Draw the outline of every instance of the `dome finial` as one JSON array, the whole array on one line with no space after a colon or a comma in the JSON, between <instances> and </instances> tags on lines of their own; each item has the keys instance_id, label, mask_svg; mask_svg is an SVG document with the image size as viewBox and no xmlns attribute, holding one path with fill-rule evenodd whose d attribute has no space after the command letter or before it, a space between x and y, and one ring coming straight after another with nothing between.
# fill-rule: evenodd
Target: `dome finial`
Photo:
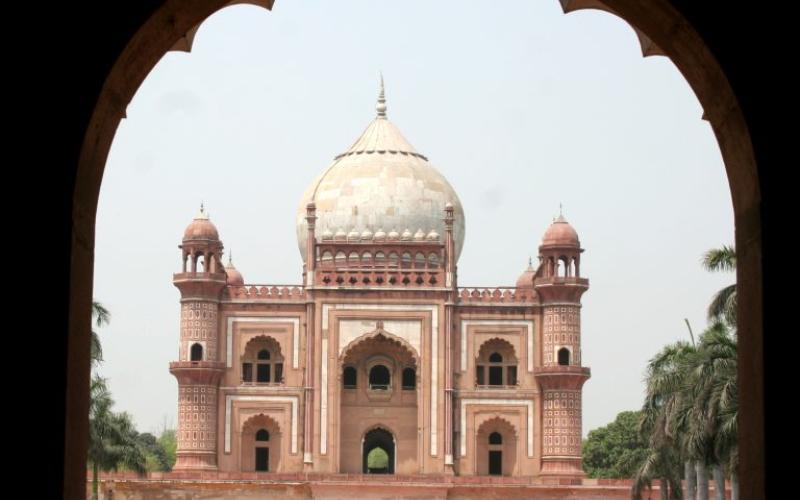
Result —
<instances>
[{"instance_id":1,"label":"dome finial","mask_svg":"<svg viewBox=\"0 0 800 500\"><path fill-rule=\"evenodd\" d=\"M205 211L204 207L204 203L201 201L200 211L199 212L195 219L196 220L200 219L201 220L207 220L209 219L208 215Z\"/></svg>"},{"instance_id":2,"label":"dome finial","mask_svg":"<svg viewBox=\"0 0 800 500\"><path fill-rule=\"evenodd\" d=\"M380 74L380 90L378 99L378 103L376 106L377 114L377 118L386 119L386 108L387 110L384 87L384 82L382 72Z\"/></svg>"},{"instance_id":3,"label":"dome finial","mask_svg":"<svg viewBox=\"0 0 800 500\"><path fill-rule=\"evenodd\" d=\"M529 257L528 270L532 270L532 258L530 255Z\"/></svg>"},{"instance_id":4,"label":"dome finial","mask_svg":"<svg viewBox=\"0 0 800 500\"><path fill-rule=\"evenodd\" d=\"M559 203L559 214L558 218L554 218L554 223L557 222L567 222L563 215L563 207L562 203Z\"/></svg>"},{"instance_id":5,"label":"dome finial","mask_svg":"<svg viewBox=\"0 0 800 500\"><path fill-rule=\"evenodd\" d=\"M232 249L229 253L228 260L228 267L232 267L233 266L232 259Z\"/></svg>"}]
</instances>

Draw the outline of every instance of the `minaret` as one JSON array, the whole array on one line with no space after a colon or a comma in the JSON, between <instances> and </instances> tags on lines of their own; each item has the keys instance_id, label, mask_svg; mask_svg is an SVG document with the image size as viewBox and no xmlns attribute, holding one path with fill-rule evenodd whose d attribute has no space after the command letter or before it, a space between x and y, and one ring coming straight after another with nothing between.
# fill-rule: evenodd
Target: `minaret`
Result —
<instances>
[{"instance_id":1,"label":"minaret","mask_svg":"<svg viewBox=\"0 0 800 500\"><path fill-rule=\"evenodd\" d=\"M224 364L218 360L219 354L218 310L221 290L226 286L227 276L221 260L223 246L216 229L201 204L200 212L186 229L181 246L183 259L183 272L174 274L173 283L181 292L181 312L179 360L170 364L170 372L177 378L179 386L179 397L176 470L217 470L217 398L219 381L224 371Z\"/></svg>"},{"instance_id":2,"label":"minaret","mask_svg":"<svg viewBox=\"0 0 800 500\"><path fill-rule=\"evenodd\" d=\"M540 265L533 282L543 308L543 353L542 366L536 369L535 374L542 393L542 419L543 438L541 442L542 467L540 474L545 477L578 479L585 476L582 467L582 386L590 376L590 369L581 366L580 323L581 296L589 287L588 280L580 277L580 255L583 251L576 232L561 214L546 231L539 251Z\"/></svg>"}]
</instances>

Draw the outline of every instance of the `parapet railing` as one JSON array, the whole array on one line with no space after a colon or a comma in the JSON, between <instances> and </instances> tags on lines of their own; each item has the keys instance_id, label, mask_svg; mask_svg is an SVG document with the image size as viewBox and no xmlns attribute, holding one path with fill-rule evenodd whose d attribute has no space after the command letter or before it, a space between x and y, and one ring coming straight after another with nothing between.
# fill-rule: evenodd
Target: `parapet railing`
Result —
<instances>
[{"instance_id":1,"label":"parapet railing","mask_svg":"<svg viewBox=\"0 0 800 500\"><path fill-rule=\"evenodd\" d=\"M227 292L231 299L250 299L273 300L300 300L305 298L305 291L303 287L299 285L243 285L241 286L227 286Z\"/></svg>"},{"instance_id":2,"label":"parapet railing","mask_svg":"<svg viewBox=\"0 0 800 500\"><path fill-rule=\"evenodd\" d=\"M461 302L498 303L517 303L534 302L536 299L536 293L531 289L520 289L516 287L458 287L458 296Z\"/></svg>"}]
</instances>

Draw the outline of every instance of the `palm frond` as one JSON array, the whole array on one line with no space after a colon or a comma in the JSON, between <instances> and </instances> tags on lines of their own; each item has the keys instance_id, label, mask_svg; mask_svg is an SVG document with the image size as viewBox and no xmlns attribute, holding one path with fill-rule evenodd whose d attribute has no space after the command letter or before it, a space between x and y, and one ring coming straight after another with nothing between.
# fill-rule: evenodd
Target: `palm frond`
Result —
<instances>
[{"instance_id":1,"label":"palm frond","mask_svg":"<svg viewBox=\"0 0 800 500\"><path fill-rule=\"evenodd\" d=\"M91 363L94 367L95 366L103 361L103 356L101 343L98 335L95 331L91 331L90 357Z\"/></svg>"},{"instance_id":2,"label":"palm frond","mask_svg":"<svg viewBox=\"0 0 800 500\"><path fill-rule=\"evenodd\" d=\"M714 295L708 308L707 315L709 321L722 320L728 321L731 324L735 324L737 300L736 283L725 287L720 290Z\"/></svg>"},{"instance_id":3,"label":"palm frond","mask_svg":"<svg viewBox=\"0 0 800 500\"><path fill-rule=\"evenodd\" d=\"M703 256L702 260L702 264L705 269L712 272L723 271L731 271L736 269L736 255L734 247L725 245L720 248L712 249L707 251Z\"/></svg>"},{"instance_id":4,"label":"palm frond","mask_svg":"<svg viewBox=\"0 0 800 500\"><path fill-rule=\"evenodd\" d=\"M95 320L96 326L99 327L109 323L111 318L111 315L107 308L97 301L92 301L92 315Z\"/></svg>"}]
</instances>

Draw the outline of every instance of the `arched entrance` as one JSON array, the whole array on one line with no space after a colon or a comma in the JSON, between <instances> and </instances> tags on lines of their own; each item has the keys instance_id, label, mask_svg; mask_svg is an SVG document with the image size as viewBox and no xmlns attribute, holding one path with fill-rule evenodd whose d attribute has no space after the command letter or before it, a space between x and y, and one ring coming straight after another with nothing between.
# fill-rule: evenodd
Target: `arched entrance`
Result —
<instances>
[{"instance_id":1,"label":"arched entrance","mask_svg":"<svg viewBox=\"0 0 800 500\"><path fill-rule=\"evenodd\" d=\"M388 431L382 428L375 428L364 435L362 447L362 472L366 474L394 474L395 470L395 441L393 435Z\"/></svg>"},{"instance_id":2,"label":"arched entrance","mask_svg":"<svg viewBox=\"0 0 800 500\"><path fill-rule=\"evenodd\" d=\"M249 418L242 426L240 445L240 462L241 470L247 472L277 472L281 470L281 436L280 427L276 421L262 413Z\"/></svg>"},{"instance_id":3,"label":"arched entrance","mask_svg":"<svg viewBox=\"0 0 800 500\"><path fill-rule=\"evenodd\" d=\"M477 475L502 475L509 476L517 474L517 455L519 443L516 428L506 419L499 417L493 417L481 424L475 436L476 470Z\"/></svg>"}]
</instances>

